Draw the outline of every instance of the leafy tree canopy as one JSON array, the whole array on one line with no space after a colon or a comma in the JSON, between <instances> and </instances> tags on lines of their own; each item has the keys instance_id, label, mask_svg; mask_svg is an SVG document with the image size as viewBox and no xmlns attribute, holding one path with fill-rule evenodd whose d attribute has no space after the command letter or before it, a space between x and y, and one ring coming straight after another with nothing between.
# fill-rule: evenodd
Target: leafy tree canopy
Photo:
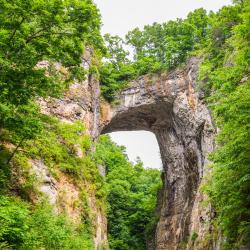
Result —
<instances>
[{"instance_id":1,"label":"leafy tree canopy","mask_svg":"<svg viewBox=\"0 0 250 250\"><path fill-rule=\"evenodd\" d=\"M21 120L25 114L31 114L34 110L33 106L31 102L35 97L58 96L71 79L83 79L84 75L83 67L81 67L83 54L86 46L89 45L100 51L103 50L102 39L99 31L100 27L100 18L99 13L95 5L89 0L53 0L49 1L41 0L18 0L12 1L0 0L0 124L0 128L7 128L14 129L17 119ZM34 123L34 119L32 117L28 122L22 121L24 127Z\"/></svg>"},{"instance_id":2,"label":"leafy tree canopy","mask_svg":"<svg viewBox=\"0 0 250 250\"><path fill-rule=\"evenodd\" d=\"M108 207L107 211L108 219L108 228L110 247L114 250L142 250L146 249L146 239L152 236L152 231L156 224L157 220L155 212L157 193L161 186L161 172L156 169L144 169L142 162L138 159L138 163L134 165L128 161L127 157L125 154L124 147L120 147L113 143L108 136L102 136L96 148L96 160L107 168L106 184L108 193L107 195Z\"/></svg>"}]
</instances>

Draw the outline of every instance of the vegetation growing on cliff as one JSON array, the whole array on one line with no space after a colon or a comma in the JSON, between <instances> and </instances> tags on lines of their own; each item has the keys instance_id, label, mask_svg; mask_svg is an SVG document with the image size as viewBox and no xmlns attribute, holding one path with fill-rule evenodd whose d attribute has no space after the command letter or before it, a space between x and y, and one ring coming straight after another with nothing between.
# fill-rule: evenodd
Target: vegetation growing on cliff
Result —
<instances>
[{"instance_id":1,"label":"vegetation growing on cliff","mask_svg":"<svg viewBox=\"0 0 250 250\"><path fill-rule=\"evenodd\" d=\"M86 74L82 66L83 62L83 56L86 46L94 48L97 55L103 48L102 38L100 34L100 16L96 7L91 0L53 0L49 1L39 0L20 0L10 1L0 0L0 196L0 249L83 249L93 249L93 231L89 204L85 204L91 195L102 204L103 200L101 190L103 182L95 164L87 153L91 145L91 139L85 135L85 129L81 123L64 124L53 118L40 114L40 108L35 102L42 97L59 97L73 80L83 80ZM53 208L48 205L46 199L37 188L40 182L32 167L31 160L37 160L46 165L55 179L62 174L70 180L74 179L75 185L79 192L88 193L83 197L79 197L78 204L81 217L78 223L72 222L66 212L56 213ZM77 157L77 150L81 150L86 157Z\"/></svg>"},{"instance_id":2,"label":"vegetation growing on cliff","mask_svg":"<svg viewBox=\"0 0 250 250\"><path fill-rule=\"evenodd\" d=\"M250 31L250 1L241 1L239 5L223 8L212 20L212 28L207 40L207 47L205 50L206 55L201 70L201 78L205 83L204 89L209 96L208 101L212 109L216 121L216 125L221 129L217 138L218 148L211 158L214 163L211 177L205 189L209 195L217 213L216 221L219 227L223 232L227 239L224 249L238 249L243 245L250 246L250 139Z\"/></svg>"},{"instance_id":3,"label":"vegetation growing on cliff","mask_svg":"<svg viewBox=\"0 0 250 250\"><path fill-rule=\"evenodd\" d=\"M97 51L102 49L102 38L100 34L100 17L96 6L89 0L79 0L61 1L53 0L49 1L41 0L36 1L30 0L10 0L12 1L1 0L0 3L0 130L6 128L17 133L23 138L28 138L34 136L39 130L39 120L37 116L37 110L33 108L32 102L36 97L59 96L71 80L84 78L85 72L82 66L83 56L86 45L94 47Z\"/></svg>"},{"instance_id":4,"label":"vegetation growing on cliff","mask_svg":"<svg viewBox=\"0 0 250 250\"><path fill-rule=\"evenodd\" d=\"M11 249L29 250L42 249L66 249L64 250L72 249L76 250L83 249L93 249L93 243L90 235L83 224L76 226L64 215L55 215L51 207L45 202L42 202L33 207L28 203L16 197L0 196L0 221L1 225L0 230L0 249L4 250Z\"/></svg>"},{"instance_id":5,"label":"vegetation growing on cliff","mask_svg":"<svg viewBox=\"0 0 250 250\"><path fill-rule=\"evenodd\" d=\"M125 154L125 148L118 146L112 142L108 136L102 136L97 146L96 151L97 161L106 167L107 171L106 181L107 189L107 199L108 207L107 211L109 240L110 248L114 250L142 250L146 249L146 242L152 236L153 230L156 225L157 220L155 212L157 193L161 187L161 172L157 169L144 169L142 163L138 160L137 164L134 165L128 161L127 157Z\"/></svg>"},{"instance_id":6,"label":"vegetation growing on cliff","mask_svg":"<svg viewBox=\"0 0 250 250\"><path fill-rule=\"evenodd\" d=\"M89 0L36 0L0 0L0 167L0 249L81 249L85 243L86 249L93 249L90 207L85 204L79 204L86 209L82 216L81 225L72 223L64 213L56 215L46 201L38 199L39 193L36 189L37 178L31 174L30 159L42 159L53 175L63 174L75 180L75 185L81 186L83 193L92 193L103 208L107 194L110 241L111 249L145 249L145 237L155 225L154 211L157 191L160 186L160 173L156 170L143 169L140 161L135 165L130 164L124 154L124 149L112 144L108 137L103 137L98 145L96 154L86 155L91 146L90 138L84 134L84 127L80 124L62 124L57 120L40 114L40 109L34 102L41 97L59 97L72 80L82 80L86 74L82 66L84 49L89 45L100 55L104 50L102 38L100 34L100 17L95 5ZM207 102L213 111L216 123L220 130L217 142L218 148L211 158L214 163L211 168L211 176L204 188L216 210L215 223L225 237L225 249L237 249L250 243L250 154L249 149L250 99L250 0L238 0L234 5L222 8L218 13L207 13L201 8L189 14L187 18L160 24L147 25L143 30L135 29L127 34L124 42L120 37L105 36L108 54L106 60L99 69L102 92L104 97L111 102L115 100L115 93L125 87L129 81L141 75L169 70L184 64L187 58L193 55L202 56L204 60L200 68L199 90L204 92ZM100 176L96 162L107 166L107 182L105 187L104 179ZM134 51L134 60L129 59L128 54L123 47L124 43L132 47ZM77 147L81 148L85 158L77 157Z\"/></svg>"},{"instance_id":7,"label":"vegetation growing on cliff","mask_svg":"<svg viewBox=\"0 0 250 250\"><path fill-rule=\"evenodd\" d=\"M99 206L104 207L106 200L106 193L104 187L104 180L100 175L97 166L91 157L87 152L90 148L92 143L90 137L86 135L84 126L80 123L68 124L62 123L54 118L42 115L40 119L43 123L43 128L35 138L23 141L21 148L16 151L14 155L8 151L5 144L15 145L15 134L6 131L0 153L0 221L1 225L0 232L0 249L77 249L94 249L93 240L93 231L94 225L92 212L88 202L90 196L94 196ZM66 211L62 211L65 205L64 201L57 200L57 208L60 212L56 213L55 208L48 204L46 195L41 195L39 187L41 181L31 163L32 160L38 160L48 168L51 176L57 181L63 175L74 181L75 188L82 193L75 202L74 207L80 214L79 222L71 221ZM84 155L84 157L78 157L76 153L79 149ZM63 204L61 208L59 202ZM9 160L11 156L11 163Z\"/></svg>"}]
</instances>

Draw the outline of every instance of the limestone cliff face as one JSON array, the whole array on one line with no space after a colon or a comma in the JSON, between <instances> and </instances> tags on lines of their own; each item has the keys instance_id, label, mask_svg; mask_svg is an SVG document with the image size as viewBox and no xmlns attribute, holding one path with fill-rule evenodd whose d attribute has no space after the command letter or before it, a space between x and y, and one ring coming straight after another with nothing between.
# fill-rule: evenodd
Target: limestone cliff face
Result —
<instances>
[{"instance_id":1,"label":"limestone cliff face","mask_svg":"<svg viewBox=\"0 0 250 250\"><path fill-rule=\"evenodd\" d=\"M38 100L42 113L50 116L56 117L63 123L72 123L78 120L82 122L86 127L86 131L94 140L99 134L99 106L100 90L98 80L90 74L85 81L73 83L60 99L51 98ZM32 160L31 162L33 173L38 177L39 181L38 187L40 192L46 195L51 205L53 205L55 212L66 212L66 213L70 219L76 222L81 222L82 208L79 202L81 199L80 188L75 183L73 179L68 176L61 173L57 180L53 178L43 160L39 159L40 160ZM94 230L94 241L95 249L104 249L107 244L107 222L104 210L97 205L96 194L87 187L92 183L82 183L85 187L85 191L88 192L86 204L91 211L91 218ZM88 68L90 63L92 50L87 50L85 54L85 63L84 67ZM84 153L77 147L77 157L84 157Z\"/></svg>"},{"instance_id":2,"label":"limestone cliff face","mask_svg":"<svg viewBox=\"0 0 250 250\"><path fill-rule=\"evenodd\" d=\"M147 130L153 132L156 136L159 144L163 165L163 190L159 193L158 202L158 212L159 218L153 239L148 242L148 250L204 249L220 249L212 241L204 242L205 237L211 229L208 223L213 215L210 207L204 208L201 203L204 199L203 195L199 192L199 188L206 173L209 162L207 158L209 153L213 151L215 131L209 111L202 99L202 95L195 91L198 66L201 60L194 58L187 63L185 69L173 71L167 74L160 74L152 76L144 76L133 82L117 96L118 105L112 106L106 103L100 104L100 92L98 80L91 76L82 83L74 83L60 100L53 99L39 102L43 112L57 117L64 122L71 122L78 120L83 122L94 140L102 133L126 130ZM51 203L56 203L60 196L60 190L64 187L68 187L68 192L72 194L59 200L64 201L69 200L73 201L77 195L77 189L71 186L68 180L64 180L63 184L57 183L53 180L47 181L48 175L44 174L42 162L34 162L34 167L39 175L45 176L44 183L40 190L48 194ZM96 224L95 243L96 249L107 241L107 223L103 212L96 208L94 199L90 202L95 214ZM71 215L77 217L76 211L71 211ZM81 151L78 156L81 157Z\"/></svg>"},{"instance_id":3,"label":"limestone cliff face","mask_svg":"<svg viewBox=\"0 0 250 250\"><path fill-rule=\"evenodd\" d=\"M167 74L162 74L151 76L144 76L132 83L130 87L122 91L118 97L119 105L112 107L106 104L102 105L101 109L102 113L102 120L100 126L100 133L106 133L115 131L130 130L146 130L154 133L158 141L164 169L163 180L164 187L158 198L159 205L159 220L156 228L154 240L148 243L148 248L160 250L195 249L207 249L211 247L210 242L204 242L206 235L210 229L206 222L210 220L212 213L211 208L202 208L201 201L205 198L199 191L199 187L206 172L206 168L209 163L207 158L209 153L213 151L213 144L215 131L209 111L204 102L200 93L195 91L199 59L193 58L188 63L184 70L176 70ZM198 244L194 242L203 242Z\"/></svg>"}]
</instances>

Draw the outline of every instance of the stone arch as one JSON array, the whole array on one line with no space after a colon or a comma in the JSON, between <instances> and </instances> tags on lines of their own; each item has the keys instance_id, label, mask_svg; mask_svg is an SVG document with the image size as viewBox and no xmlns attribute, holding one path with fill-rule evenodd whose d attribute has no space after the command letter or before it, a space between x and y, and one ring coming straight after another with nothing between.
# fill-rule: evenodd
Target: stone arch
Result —
<instances>
[{"instance_id":1,"label":"stone arch","mask_svg":"<svg viewBox=\"0 0 250 250\"><path fill-rule=\"evenodd\" d=\"M214 129L209 111L202 99L200 95L195 89L199 59L193 58L188 63L185 69L173 71L167 74L161 74L150 76L144 76L131 83L129 87L121 92L117 97L118 103L114 108L106 104L101 106L102 120L100 131L104 133L119 131L142 130L146 130L154 133L158 141L163 165L164 176L163 179L163 190L158 198L159 214L159 221L156 229L154 241L149 243L149 249L165 250L168 249L179 249L180 243L188 237L194 231L200 235L204 230L204 226L200 220L203 215L203 211L199 211L199 203L202 198L198 188L204 175L205 167L208 163L207 156L213 149Z\"/></svg>"}]
</instances>

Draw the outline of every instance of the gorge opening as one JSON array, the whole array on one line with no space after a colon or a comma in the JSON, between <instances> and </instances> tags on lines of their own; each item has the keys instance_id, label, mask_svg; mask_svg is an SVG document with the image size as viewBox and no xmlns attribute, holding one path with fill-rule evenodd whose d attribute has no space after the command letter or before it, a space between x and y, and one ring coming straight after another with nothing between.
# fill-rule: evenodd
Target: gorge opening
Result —
<instances>
[{"instance_id":1,"label":"gorge opening","mask_svg":"<svg viewBox=\"0 0 250 250\"><path fill-rule=\"evenodd\" d=\"M108 134L114 142L120 146L124 146L126 149L126 153L130 162L136 163L138 159L142 161L145 168L151 168L162 169L162 164L159 147L157 140L154 134L150 132L146 131L123 131L119 132L113 132Z\"/></svg>"},{"instance_id":2,"label":"gorge opening","mask_svg":"<svg viewBox=\"0 0 250 250\"><path fill-rule=\"evenodd\" d=\"M108 232L108 238L111 249L131 249L142 250L147 249L154 236L154 232L158 221L157 210L157 198L162 188L161 169L161 162L159 152L159 148L154 134L144 131L133 131L125 132L123 131L101 136L97 145L97 152L101 157L103 163L106 169L106 176L107 198L108 206L107 210ZM155 157L149 157L152 153ZM136 151L131 155L131 151Z\"/></svg>"}]
</instances>

